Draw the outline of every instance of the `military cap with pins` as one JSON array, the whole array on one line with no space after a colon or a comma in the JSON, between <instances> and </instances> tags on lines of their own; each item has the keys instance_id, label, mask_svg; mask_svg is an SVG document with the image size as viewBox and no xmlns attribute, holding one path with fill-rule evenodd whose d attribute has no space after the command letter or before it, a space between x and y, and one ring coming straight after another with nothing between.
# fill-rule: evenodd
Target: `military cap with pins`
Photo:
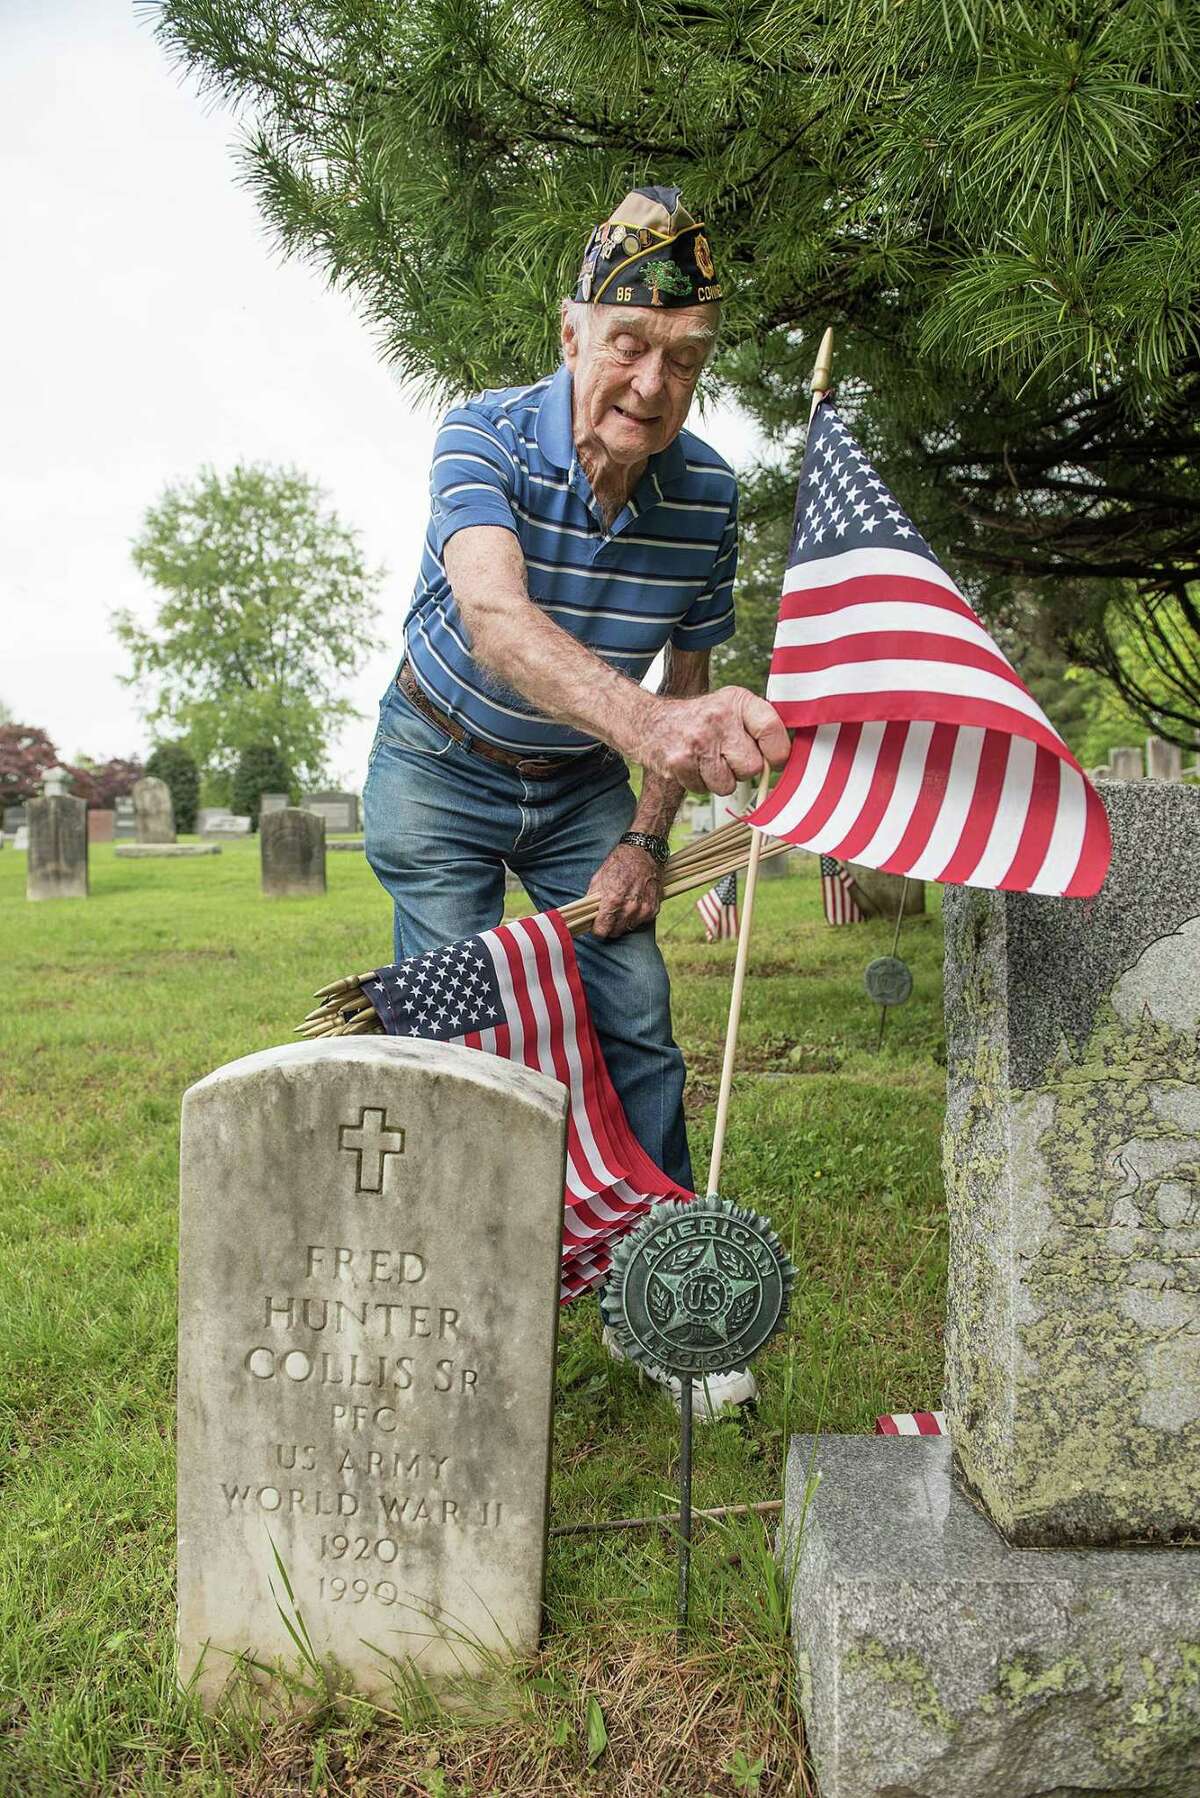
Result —
<instances>
[{"instance_id":1,"label":"military cap with pins","mask_svg":"<svg viewBox=\"0 0 1200 1798\"><path fill-rule=\"evenodd\" d=\"M723 298L705 228L682 204L680 188L648 185L630 191L611 215L591 233L573 296L577 302L663 308L674 308L717 303Z\"/></svg>"}]
</instances>

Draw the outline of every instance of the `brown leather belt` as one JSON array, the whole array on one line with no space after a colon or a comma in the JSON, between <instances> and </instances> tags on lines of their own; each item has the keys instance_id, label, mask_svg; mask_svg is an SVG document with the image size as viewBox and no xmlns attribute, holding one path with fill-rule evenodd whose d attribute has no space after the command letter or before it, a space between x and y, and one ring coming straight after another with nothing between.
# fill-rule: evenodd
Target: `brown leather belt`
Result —
<instances>
[{"instance_id":1,"label":"brown leather belt","mask_svg":"<svg viewBox=\"0 0 1200 1798\"><path fill-rule=\"evenodd\" d=\"M484 759L533 779L551 778L564 772L568 766L585 761L603 749L602 745L577 757L534 758L521 756L471 736L456 721L444 714L428 699L405 660L397 674L395 684L417 711L454 741Z\"/></svg>"}]
</instances>

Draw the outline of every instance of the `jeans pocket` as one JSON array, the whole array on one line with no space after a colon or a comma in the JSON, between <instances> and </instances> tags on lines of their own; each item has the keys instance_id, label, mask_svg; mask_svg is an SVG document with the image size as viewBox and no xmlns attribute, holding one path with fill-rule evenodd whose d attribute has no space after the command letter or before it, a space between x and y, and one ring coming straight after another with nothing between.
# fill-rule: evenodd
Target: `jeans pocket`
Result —
<instances>
[{"instance_id":1,"label":"jeans pocket","mask_svg":"<svg viewBox=\"0 0 1200 1798\"><path fill-rule=\"evenodd\" d=\"M379 725L372 757L381 746L416 754L428 759L440 759L457 746L455 740L416 709L399 688L394 685L381 708Z\"/></svg>"}]
</instances>

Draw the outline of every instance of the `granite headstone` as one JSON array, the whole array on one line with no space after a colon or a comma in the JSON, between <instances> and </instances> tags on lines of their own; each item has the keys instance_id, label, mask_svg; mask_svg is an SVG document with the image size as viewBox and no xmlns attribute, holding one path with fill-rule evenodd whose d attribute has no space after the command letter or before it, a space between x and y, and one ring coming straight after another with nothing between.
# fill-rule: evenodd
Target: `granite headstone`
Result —
<instances>
[{"instance_id":1,"label":"granite headstone","mask_svg":"<svg viewBox=\"0 0 1200 1798\"><path fill-rule=\"evenodd\" d=\"M1113 867L1099 896L1081 902L950 888L945 891L948 1084L944 1155L950 1222L946 1408L951 1439L799 1438L791 1447L782 1540L793 1555L793 1628L806 1729L823 1798L967 1798L1194 1797L1200 1780L1200 1529L1200 822L1200 792L1186 786L1111 781L1099 789L1113 829Z\"/></svg>"},{"instance_id":2,"label":"granite headstone","mask_svg":"<svg viewBox=\"0 0 1200 1798\"><path fill-rule=\"evenodd\" d=\"M356 831L359 827L358 797L355 793L331 790L305 794L300 801L301 808L324 818L328 832L345 832Z\"/></svg>"}]
</instances>

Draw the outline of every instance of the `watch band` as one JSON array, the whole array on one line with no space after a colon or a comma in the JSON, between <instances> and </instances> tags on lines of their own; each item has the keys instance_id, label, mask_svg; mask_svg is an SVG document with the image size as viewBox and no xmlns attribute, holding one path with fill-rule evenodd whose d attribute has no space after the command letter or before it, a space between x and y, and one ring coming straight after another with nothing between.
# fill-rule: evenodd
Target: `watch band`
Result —
<instances>
[{"instance_id":1,"label":"watch band","mask_svg":"<svg viewBox=\"0 0 1200 1798\"><path fill-rule=\"evenodd\" d=\"M619 843L628 844L645 850L660 866L668 861L670 854L669 844L665 838L640 831L629 831L620 837Z\"/></svg>"}]
</instances>

